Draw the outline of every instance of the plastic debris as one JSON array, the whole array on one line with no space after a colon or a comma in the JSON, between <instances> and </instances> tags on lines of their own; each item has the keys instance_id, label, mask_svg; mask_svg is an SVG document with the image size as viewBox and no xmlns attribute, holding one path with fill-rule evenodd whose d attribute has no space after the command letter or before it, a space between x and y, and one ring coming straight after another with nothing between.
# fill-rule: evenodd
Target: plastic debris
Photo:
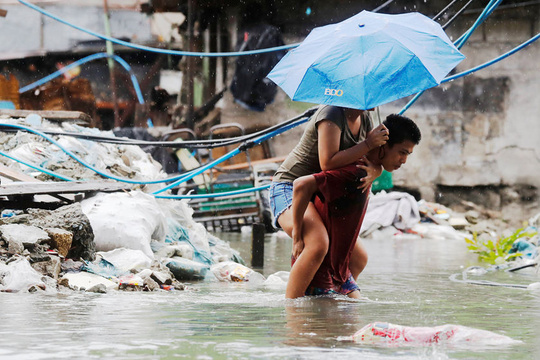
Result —
<instances>
[{"instance_id":1,"label":"plastic debris","mask_svg":"<svg viewBox=\"0 0 540 360\"><path fill-rule=\"evenodd\" d=\"M29 291L31 287L36 286L41 289L46 290L46 285L43 280L43 275L34 270L26 258L21 257L7 264L0 263L0 291L7 292Z\"/></svg>"},{"instance_id":2,"label":"plastic debris","mask_svg":"<svg viewBox=\"0 0 540 360\"><path fill-rule=\"evenodd\" d=\"M286 271L279 271L275 273L268 276L264 283L265 286L275 288L285 288L287 284L289 278L290 272Z\"/></svg>"},{"instance_id":3,"label":"plastic debris","mask_svg":"<svg viewBox=\"0 0 540 360\"><path fill-rule=\"evenodd\" d=\"M497 334L489 331L451 324L431 327L415 327L403 326L385 322L375 322L367 325L355 333L352 337L353 341L359 343L386 346L423 346L442 343L453 344L460 344L467 343L473 346L496 346L517 344L521 342L504 335Z\"/></svg>"},{"instance_id":4,"label":"plastic debris","mask_svg":"<svg viewBox=\"0 0 540 360\"><path fill-rule=\"evenodd\" d=\"M266 280L263 275L241 264L230 261L226 261L213 265L211 268L212 273L216 276L217 279L221 281L238 282L263 282Z\"/></svg>"},{"instance_id":5,"label":"plastic debris","mask_svg":"<svg viewBox=\"0 0 540 360\"><path fill-rule=\"evenodd\" d=\"M99 284L104 285L107 290L116 289L118 288L118 284L101 276L86 272L80 272L78 273L66 273L59 282L59 284L66 286L73 290L78 290L83 291L91 288Z\"/></svg>"},{"instance_id":6,"label":"plastic debris","mask_svg":"<svg viewBox=\"0 0 540 360\"><path fill-rule=\"evenodd\" d=\"M202 280L206 277L207 271L211 268L207 265L202 263L187 259L179 257L173 257L165 260L165 264L170 270L172 272L176 279L181 280L189 281L196 280Z\"/></svg>"},{"instance_id":7,"label":"plastic debris","mask_svg":"<svg viewBox=\"0 0 540 360\"><path fill-rule=\"evenodd\" d=\"M143 251L123 248L119 248L106 252L98 252L97 255L104 259L115 267L120 273L124 273L133 270L138 270L142 269L149 268L152 262L152 260Z\"/></svg>"}]
</instances>

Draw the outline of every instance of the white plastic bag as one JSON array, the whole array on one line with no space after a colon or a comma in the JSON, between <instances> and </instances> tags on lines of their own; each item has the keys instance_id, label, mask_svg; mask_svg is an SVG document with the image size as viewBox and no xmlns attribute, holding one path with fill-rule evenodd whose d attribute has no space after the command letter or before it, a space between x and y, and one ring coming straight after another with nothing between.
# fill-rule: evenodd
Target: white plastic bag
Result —
<instances>
[{"instance_id":1,"label":"white plastic bag","mask_svg":"<svg viewBox=\"0 0 540 360\"><path fill-rule=\"evenodd\" d=\"M225 261L211 266L211 270L218 280L222 281L237 282L265 282L265 277L261 274L241 264L231 261Z\"/></svg>"},{"instance_id":2,"label":"white plastic bag","mask_svg":"<svg viewBox=\"0 0 540 360\"><path fill-rule=\"evenodd\" d=\"M165 216L160 207L153 196L137 191L133 191L129 193L118 193L106 194L102 193L81 202L82 210L89 218L95 237L96 251L108 251L121 248L143 251L150 259L154 258L150 245L151 240L163 241L167 227Z\"/></svg>"},{"instance_id":3,"label":"white plastic bag","mask_svg":"<svg viewBox=\"0 0 540 360\"><path fill-rule=\"evenodd\" d=\"M22 257L6 265L1 263L0 264L0 291L7 291L11 292L26 291L32 286L35 285L43 289L46 287L45 283L42 281L43 275L32 268L30 264L26 259Z\"/></svg>"}]
</instances>

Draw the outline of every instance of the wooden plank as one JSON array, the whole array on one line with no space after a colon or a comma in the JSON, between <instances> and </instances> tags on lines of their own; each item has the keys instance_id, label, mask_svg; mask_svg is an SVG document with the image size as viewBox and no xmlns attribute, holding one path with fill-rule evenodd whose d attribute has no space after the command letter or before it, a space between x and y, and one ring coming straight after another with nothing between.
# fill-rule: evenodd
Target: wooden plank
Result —
<instances>
[{"instance_id":1,"label":"wooden plank","mask_svg":"<svg viewBox=\"0 0 540 360\"><path fill-rule=\"evenodd\" d=\"M131 185L123 183L99 181L95 181L91 182L21 182L6 184L0 186L0 196L28 195L49 194L64 194L85 192L110 192L130 189Z\"/></svg>"},{"instance_id":2,"label":"wooden plank","mask_svg":"<svg viewBox=\"0 0 540 360\"><path fill-rule=\"evenodd\" d=\"M66 121L81 121L88 124L91 122L92 118L87 114L82 112L76 111L63 111L41 110L22 110L0 109L0 116L8 116L14 118L23 118L31 114L36 114L48 120L61 122Z\"/></svg>"},{"instance_id":3,"label":"wooden plank","mask_svg":"<svg viewBox=\"0 0 540 360\"><path fill-rule=\"evenodd\" d=\"M40 182L40 180L34 178L21 172L17 171L6 166L2 164L0 164L0 176L2 176L9 179L14 181L33 182Z\"/></svg>"},{"instance_id":4,"label":"wooden plank","mask_svg":"<svg viewBox=\"0 0 540 360\"><path fill-rule=\"evenodd\" d=\"M279 156L281 157L276 157L259 160L252 161L251 164L254 165L270 163L280 163L284 161L286 157L287 156ZM235 170L242 169L250 167L249 166L247 162L242 163L222 166L219 168L226 170Z\"/></svg>"}]
</instances>

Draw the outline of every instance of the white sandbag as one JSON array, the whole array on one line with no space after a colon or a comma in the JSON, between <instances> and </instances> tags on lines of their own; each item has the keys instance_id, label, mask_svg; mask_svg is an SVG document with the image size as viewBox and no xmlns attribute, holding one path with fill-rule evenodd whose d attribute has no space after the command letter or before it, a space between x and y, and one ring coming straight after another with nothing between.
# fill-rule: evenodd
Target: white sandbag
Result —
<instances>
[{"instance_id":1,"label":"white sandbag","mask_svg":"<svg viewBox=\"0 0 540 360\"><path fill-rule=\"evenodd\" d=\"M108 251L121 248L143 251L150 259L154 258L150 245L151 240L164 241L167 226L164 214L153 196L137 191L133 191L129 193L116 193L106 194L102 193L81 202L82 211L86 214L90 221L95 237L96 251Z\"/></svg>"},{"instance_id":2,"label":"white sandbag","mask_svg":"<svg viewBox=\"0 0 540 360\"><path fill-rule=\"evenodd\" d=\"M152 261L152 259L146 255L143 251L123 248L119 248L106 252L97 252L97 255L101 257L110 263L114 265L115 268L121 272L128 272L133 269L138 270L150 268Z\"/></svg>"},{"instance_id":3,"label":"white sandbag","mask_svg":"<svg viewBox=\"0 0 540 360\"><path fill-rule=\"evenodd\" d=\"M19 291L27 291L30 287L35 285L45 290L46 284L42 281L43 275L33 269L27 259L22 257L7 264L0 263L0 291L18 292Z\"/></svg>"}]
</instances>

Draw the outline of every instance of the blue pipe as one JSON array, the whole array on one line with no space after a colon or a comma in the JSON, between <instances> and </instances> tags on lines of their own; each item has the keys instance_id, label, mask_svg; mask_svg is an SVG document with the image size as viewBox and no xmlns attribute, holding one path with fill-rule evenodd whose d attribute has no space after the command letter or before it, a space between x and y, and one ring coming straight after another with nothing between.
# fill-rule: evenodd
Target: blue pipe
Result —
<instances>
[{"instance_id":1,"label":"blue pipe","mask_svg":"<svg viewBox=\"0 0 540 360\"><path fill-rule=\"evenodd\" d=\"M484 9L475 22L468 31L463 34L455 43L459 50L465 43L466 43L476 28L487 19L490 14L495 10L502 1L503 0L491 0L488 4Z\"/></svg>"},{"instance_id":2,"label":"blue pipe","mask_svg":"<svg viewBox=\"0 0 540 360\"><path fill-rule=\"evenodd\" d=\"M75 160L84 166L92 170L103 177L126 183L135 184L153 184L164 183L174 181L174 183L154 193L157 194L167 190L179 184L187 181L207 170L233 157L241 152L241 146L206 165L201 167L173 177L165 179L148 181L141 181L122 178L102 172L91 165L85 162L46 134L37 130L25 126L13 124L0 123L0 127L7 127L19 129L29 132L42 137L58 147ZM253 140L253 144L258 144L274 136L301 124L309 120L306 118L291 123ZM37 170L45 172L52 176L60 177L62 176L30 164L25 163L6 154L0 152L0 154L22 163ZM63 179L67 180L68 178Z\"/></svg>"},{"instance_id":3,"label":"blue pipe","mask_svg":"<svg viewBox=\"0 0 540 360\"><path fill-rule=\"evenodd\" d=\"M185 174L180 175L170 178L158 180L146 181L140 181L129 179L121 178L111 174L107 174L97 169L91 165L85 162L69 150L63 147L55 140L44 133L26 126L18 125L14 124L0 123L0 127L7 127L25 130L26 131L42 137L58 147L63 151L70 156L75 160L84 166L92 170L98 174L107 178L122 182L134 184L154 184L163 183L167 182L174 181L185 176ZM26 164L24 165L31 166Z\"/></svg>"},{"instance_id":4,"label":"blue pipe","mask_svg":"<svg viewBox=\"0 0 540 360\"><path fill-rule=\"evenodd\" d=\"M2 151L0 151L0 155L1 155L15 161L41 172L60 179L67 181L75 181L74 179L55 173L44 168L36 165L31 164L27 162L10 155Z\"/></svg>"},{"instance_id":5,"label":"blue pipe","mask_svg":"<svg viewBox=\"0 0 540 360\"><path fill-rule=\"evenodd\" d=\"M460 49L470 37L475 29L492 13L502 0L491 0L488 4L484 9L471 28L462 35L455 43L456 47ZM412 106L425 91L421 91L414 96L400 111L399 114L402 114ZM442 79L441 83L445 82L446 79Z\"/></svg>"},{"instance_id":6,"label":"blue pipe","mask_svg":"<svg viewBox=\"0 0 540 360\"><path fill-rule=\"evenodd\" d=\"M457 79L457 78L465 76L489 66L510 56L529 45L540 38L540 33L539 33L530 39L511 50L503 54L498 57L487 62L465 71L446 78L441 81L441 83L448 82Z\"/></svg>"},{"instance_id":7,"label":"blue pipe","mask_svg":"<svg viewBox=\"0 0 540 360\"><path fill-rule=\"evenodd\" d=\"M155 195L170 189L180 184L188 181L194 177L215 166L227 160L240 153L242 145L219 158L203 166L196 171L181 178L177 180L173 183L161 189L156 191L151 194ZM295 122L294 122L267 134L261 136L252 140L252 144L256 145L267 140L272 137L288 130L295 127L308 121L308 119L301 119Z\"/></svg>"},{"instance_id":8,"label":"blue pipe","mask_svg":"<svg viewBox=\"0 0 540 360\"><path fill-rule=\"evenodd\" d=\"M472 73L485 68L494 64L508 57L521 50L532 43L540 38L540 33L530 39L511 50L485 63L472 68L463 72L453 75L442 80L440 84L452 81L458 78L466 76ZM418 93L400 112L400 114L407 110L422 93Z\"/></svg>"},{"instance_id":9,"label":"blue pipe","mask_svg":"<svg viewBox=\"0 0 540 360\"><path fill-rule=\"evenodd\" d=\"M24 0L17 0L22 4L38 12L59 22L98 38L120 45L140 50L171 55L187 56L206 57L226 57L250 55L285 50L298 47L300 43L263 49L237 52L218 52L214 53L196 52L190 52L173 50L156 48L135 44L114 38L106 36L70 23L43 9Z\"/></svg>"},{"instance_id":10,"label":"blue pipe","mask_svg":"<svg viewBox=\"0 0 540 360\"><path fill-rule=\"evenodd\" d=\"M27 91L35 88L46 83L59 76L60 76L71 69L83 64L97 59L104 58L112 58L125 68L125 69L130 75L131 80L137 96L137 98L140 104L145 104L144 99L138 82L129 64L124 60L120 57L116 55L112 55L105 53L97 53L78 60L51 74L35 82L25 86L19 89L19 93L23 93Z\"/></svg>"},{"instance_id":11,"label":"blue pipe","mask_svg":"<svg viewBox=\"0 0 540 360\"><path fill-rule=\"evenodd\" d=\"M252 192L260 191L270 188L271 184L261 186L225 192L217 193L202 194L186 195L153 195L157 198L172 199L188 199L211 198L215 198L228 196L247 193Z\"/></svg>"}]
</instances>

